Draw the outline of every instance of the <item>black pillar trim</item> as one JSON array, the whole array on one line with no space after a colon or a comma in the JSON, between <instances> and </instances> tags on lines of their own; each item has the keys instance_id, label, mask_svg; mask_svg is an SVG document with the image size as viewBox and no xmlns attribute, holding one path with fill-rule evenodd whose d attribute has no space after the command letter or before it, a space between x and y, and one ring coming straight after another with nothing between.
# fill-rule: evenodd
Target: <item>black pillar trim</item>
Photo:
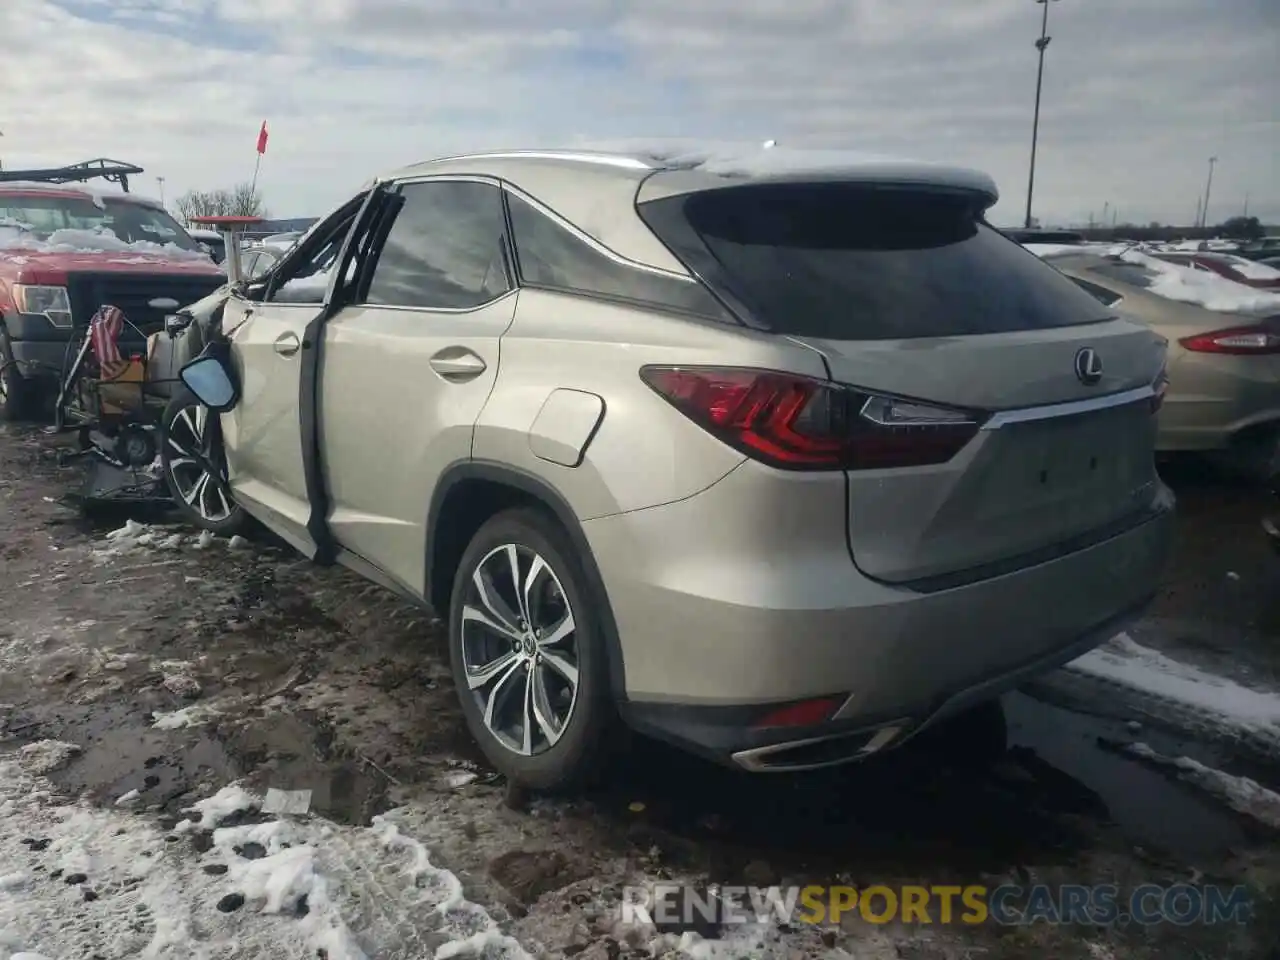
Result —
<instances>
[{"instance_id":1,"label":"black pillar trim","mask_svg":"<svg viewBox=\"0 0 1280 960\"><path fill-rule=\"evenodd\" d=\"M387 195L385 186L380 185L370 190L345 239L337 262L333 293L328 303L306 326L303 335L299 398L299 416L304 474L309 513L306 529L316 546L314 561L322 565L333 565L339 548L327 521L330 504L324 473L320 429L320 385L324 328L330 318L337 314L345 304L341 279L346 276L348 262L354 254L355 243L369 224L370 218L380 207Z\"/></svg>"}]
</instances>

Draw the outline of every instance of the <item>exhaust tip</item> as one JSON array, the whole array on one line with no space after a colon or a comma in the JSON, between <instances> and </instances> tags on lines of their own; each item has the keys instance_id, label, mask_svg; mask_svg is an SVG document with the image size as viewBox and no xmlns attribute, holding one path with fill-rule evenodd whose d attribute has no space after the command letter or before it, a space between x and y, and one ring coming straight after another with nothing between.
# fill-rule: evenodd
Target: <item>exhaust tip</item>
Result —
<instances>
[{"instance_id":1,"label":"exhaust tip","mask_svg":"<svg viewBox=\"0 0 1280 960\"><path fill-rule=\"evenodd\" d=\"M862 760L900 741L910 728L910 721L902 720L875 728L792 741L746 750L733 754L732 760L739 766L753 772L795 772L825 768Z\"/></svg>"}]
</instances>

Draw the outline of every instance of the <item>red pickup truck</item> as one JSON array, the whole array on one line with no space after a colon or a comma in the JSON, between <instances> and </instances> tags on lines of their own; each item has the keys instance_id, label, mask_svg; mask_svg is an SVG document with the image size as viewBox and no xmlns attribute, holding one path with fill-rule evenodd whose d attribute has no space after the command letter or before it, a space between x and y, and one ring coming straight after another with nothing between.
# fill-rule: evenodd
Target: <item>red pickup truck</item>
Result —
<instances>
[{"instance_id":1,"label":"red pickup truck","mask_svg":"<svg viewBox=\"0 0 1280 960\"><path fill-rule=\"evenodd\" d=\"M120 342L124 354L145 352L145 337L162 329L165 315L204 297L226 282L225 273L160 203L127 192L127 173L140 173L142 169L109 161L48 171L0 172L0 422L42 417L50 411L73 338L104 303L120 307L129 321ZM98 177L121 184L122 189L89 187L84 181Z\"/></svg>"}]
</instances>

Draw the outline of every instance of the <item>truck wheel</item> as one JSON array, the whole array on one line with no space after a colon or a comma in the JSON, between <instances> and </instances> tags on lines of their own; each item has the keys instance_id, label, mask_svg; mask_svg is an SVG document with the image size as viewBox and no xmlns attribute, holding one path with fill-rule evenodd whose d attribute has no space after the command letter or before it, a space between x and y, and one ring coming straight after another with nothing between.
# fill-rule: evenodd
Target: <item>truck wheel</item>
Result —
<instances>
[{"instance_id":1,"label":"truck wheel","mask_svg":"<svg viewBox=\"0 0 1280 960\"><path fill-rule=\"evenodd\" d=\"M22 375L17 366L7 332L0 325L0 422L17 422L34 418L39 412L41 392L39 383Z\"/></svg>"},{"instance_id":2,"label":"truck wheel","mask_svg":"<svg viewBox=\"0 0 1280 960\"><path fill-rule=\"evenodd\" d=\"M516 509L493 516L473 537L456 570L449 615L449 644L454 681L468 727L491 763L511 781L529 789L553 791L578 786L601 775L615 725L603 637L588 583L569 540L553 519L538 510Z\"/></svg>"},{"instance_id":3,"label":"truck wheel","mask_svg":"<svg viewBox=\"0 0 1280 960\"><path fill-rule=\"evenodd\" d=\"M195 526L219 535L229 536L244 530L248 516L233 498L228 481L224 451L210 430L210 412L186 386L179 386L167 405L161 420L160 458L165 480L177 508Z\"/></svg>"}]
</instances>

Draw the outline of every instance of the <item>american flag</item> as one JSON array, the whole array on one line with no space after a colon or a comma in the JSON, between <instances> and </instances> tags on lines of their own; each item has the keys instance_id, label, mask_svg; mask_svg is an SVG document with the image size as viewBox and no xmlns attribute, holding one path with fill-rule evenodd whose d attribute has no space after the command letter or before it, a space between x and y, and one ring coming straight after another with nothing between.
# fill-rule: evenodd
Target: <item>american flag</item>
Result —
<instances>
[{"instance_id":1,"label":"american flag","mask_svg":"<svg viewBox=\"0 0 1280 960\"><path fill-rule=\"evenodd\" d=\"M114 305L103 304L91 319L89 332L91 348L100 368L100 379L111 380L120 376L129 368L129 360L123 357L118 347L118 339L122 331L125 318L123 311Z\"/></svg>"}]
</instances>

